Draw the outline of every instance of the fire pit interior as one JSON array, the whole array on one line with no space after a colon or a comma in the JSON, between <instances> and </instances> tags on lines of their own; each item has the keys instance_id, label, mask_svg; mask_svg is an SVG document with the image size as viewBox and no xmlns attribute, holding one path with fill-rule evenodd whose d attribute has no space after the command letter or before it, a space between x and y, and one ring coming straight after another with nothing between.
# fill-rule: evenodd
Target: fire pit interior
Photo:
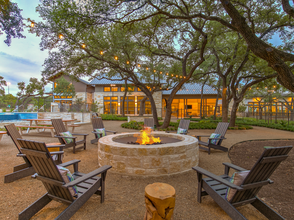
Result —
<instances>
[{"instance_id":1,"label":"fire pit interior","mask_svg":"<svg viewBox=\"0 0 294 220\"><path fill-rule=\"evenodd\" d=\"M100 166L106 165L110 165L113 167L110 172L126 175L153 176L157 176L181 173L190 171L193 166L197 166L199 161L199 155L198 140L191 136L160 132L152 132L151 134L154 136L155 144L146 142L145 140L141 140L142 132L140 133L127 133L111 135L108 135L99 139L98 144L98 161ZM139 139L140 144L135 144Z\"/></svg>"}]
</instances>

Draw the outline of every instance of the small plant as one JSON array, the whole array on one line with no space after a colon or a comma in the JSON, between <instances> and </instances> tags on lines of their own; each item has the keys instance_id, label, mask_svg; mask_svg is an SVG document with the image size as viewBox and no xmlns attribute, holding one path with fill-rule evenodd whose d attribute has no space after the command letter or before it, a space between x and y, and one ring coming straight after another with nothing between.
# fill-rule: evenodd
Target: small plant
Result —
<instances>
[{"instance_id":1,"label":"small plant","mask_svg":"<svg viewBox=\"0 0 294 220\"><path fill-rule=\"evenodd\" d=\"M2 112L6 112L6 108L4 108L3 107Z\"/></svg>"}]
</instances>

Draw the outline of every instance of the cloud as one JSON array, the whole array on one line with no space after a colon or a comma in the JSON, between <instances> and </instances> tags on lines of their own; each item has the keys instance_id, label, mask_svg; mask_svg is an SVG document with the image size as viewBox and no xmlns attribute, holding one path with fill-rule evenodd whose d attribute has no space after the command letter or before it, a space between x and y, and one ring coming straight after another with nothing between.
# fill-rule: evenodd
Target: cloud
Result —
<instances>
[{"instance_id":1,"label":"cloud","mask_svg":"<svg viewBox=\"0 0 294 220\"><path fill-rule=\"evenodd\" d=\"M36 66L40 66L36 63L31 61L31 60L16 56L5 53L0 51L0 60L4 61L5 59L10 61L25 65Z\"/></svg>"}]
</instances>

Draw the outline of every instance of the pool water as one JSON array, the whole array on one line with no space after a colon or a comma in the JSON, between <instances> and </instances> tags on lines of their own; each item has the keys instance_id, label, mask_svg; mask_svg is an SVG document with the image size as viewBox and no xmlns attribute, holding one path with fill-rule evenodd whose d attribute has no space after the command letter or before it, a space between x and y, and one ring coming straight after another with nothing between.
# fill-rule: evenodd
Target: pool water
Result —
<instances>
[{"instance_id":1,"label":"pool water","mask_svg":"<svg viewBox=\"0 0 294 220\"><path fill-rule=\"evenodd\" d=\"M19 112L15 113L0 113L0 122L9 121L19 120L26 119L37 119L38 117L38 113L22 113L24 112L18 113Z\"/></svg>"}]
</instances>

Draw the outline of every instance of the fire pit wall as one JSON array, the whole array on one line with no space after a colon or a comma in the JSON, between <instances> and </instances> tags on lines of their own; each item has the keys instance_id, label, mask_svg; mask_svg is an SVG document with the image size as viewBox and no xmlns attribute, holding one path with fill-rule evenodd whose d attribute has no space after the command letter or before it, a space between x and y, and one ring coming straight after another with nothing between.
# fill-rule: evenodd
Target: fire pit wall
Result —
<instances>
[{"instance_id":1,"label":"fire pit wall","mask_svg":"<svg viewBox=\"0 0 294 220\"><path fill-rule=\"evenodd\" d=\"M106 165L110 165L113 167L110 172L128 175L151 176L158 176L181 173L188 171L190 171L193 166L197 166L199 161L199 153L198 140L191 136L157 132L153 132L153 135L165 136L175 138L181 140L180 142L156 145L138 145L118 143L114 140L125 137L132 137L135 133L129 133L113 135L109 135L99 139L98 146L98 161L100 166Z\"/></svg>"}]
</instances>

